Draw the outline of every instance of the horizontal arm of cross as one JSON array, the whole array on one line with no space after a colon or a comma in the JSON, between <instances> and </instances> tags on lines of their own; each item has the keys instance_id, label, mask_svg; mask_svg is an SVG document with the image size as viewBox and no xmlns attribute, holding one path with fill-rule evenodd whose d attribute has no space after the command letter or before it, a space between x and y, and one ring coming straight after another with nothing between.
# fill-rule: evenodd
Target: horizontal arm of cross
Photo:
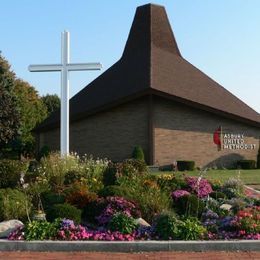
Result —
<instances>
[{"instance_id":1,"label":"horizontal arm of cross","mask_svg":"<svg viewBox=\"0 0 260 260\"><path fill-rule=\"evenodd\" d=\"M64 66L68 71L75 71L94 70L100 70L102 67L103 66L99 63L70 63ZM63 67L63 65L61 64L48 64L46 65L30 65L28 68L30 72L52 72L61 71Z\"/></svg>"},{"instance_id":2,"label":"horizontal arm of cross","mask_svg":"<svg viewBox=\"0 0 260 260\"><path fill-rule=\"evenodd\" d=\"M48 65L30 65L28 68L29 71L32 72L40 72L44 71L48 72L57 71L61 71L62 69L62 65L60 64L50 64Z\"/></svg>"},{"instance_id":3,"label":"horizontal arm of cross","mask_svg":"<svg viewBox=\"0 0 260 260\"><path fill-rule=\"evenodd\" d=\"M66 66L69 71L73 71L90 70L100 70L102 67L101 63L69 63L71 64L67 64Z\"/></svg>"}]
</instances>

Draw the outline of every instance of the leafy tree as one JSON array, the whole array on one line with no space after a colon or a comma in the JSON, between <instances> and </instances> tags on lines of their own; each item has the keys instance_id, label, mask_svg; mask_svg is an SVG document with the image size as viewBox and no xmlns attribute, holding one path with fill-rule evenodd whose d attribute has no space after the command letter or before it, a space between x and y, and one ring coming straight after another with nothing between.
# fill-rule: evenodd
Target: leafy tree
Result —
<instances>
[{"instance_id":1,"label":"leafy tree","mask_svg":"<svg viewBox=\"0 0 260 260\"><path fill-rule=\"evenodd\" d=\"M15 140L12 144L13 148L20 154L31 154L34 149L34 137L31 132L35 127L38 124L44 120L47 116L47 109L45 105L39 96L37 91L28 83L20 79L15 80L14 92L16 96L17 102L17 106L20 112L20 123L19 134Z\"/></svg>"},{"instance_id":2,"label":"leafy tree","mask_svg":"<svg viewBox=\"0 0 260 260\"><path fill-rule=\"evenodd\" d=\"M6 147L7 143L14 139L15 136L17 135L20 124L19 117L19 111L17 105L16 98L14 92L15 78L15 74L10 70L10 66L7 60L2 56L0 51L0 148L2 153Z\"/></svg>"},{"instance_id":3,"label":"leafy tree","mask_svg":"<svg viewBox=\"0 0 260 260\"><path fill-rule=\"evenodd\" d=\"M48 94L46 95L41 98L43 102L47 108L48 114L49 115L54 111L58 109L60 106L60 97L59 99L58 95L55 94L53 95Z\"/></svg>"}]
</instances>

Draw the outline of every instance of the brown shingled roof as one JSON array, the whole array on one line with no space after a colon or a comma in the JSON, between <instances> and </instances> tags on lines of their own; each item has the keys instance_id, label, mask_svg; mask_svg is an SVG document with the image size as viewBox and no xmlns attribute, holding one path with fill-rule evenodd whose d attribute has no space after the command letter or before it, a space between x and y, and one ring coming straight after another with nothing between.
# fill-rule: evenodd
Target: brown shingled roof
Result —
<instances>
[{"instance_id":1,"label":"brown shingled roof","mask_svg":"<svg viewBox=\"0 0 260 260\"><path fill-rule=\"evenodd\" d=\"M165 11L164 7L152 4L148 4L137 8L134 19L123 54L120 60L111 67L77 94L70 101L70 115L71 121L77 120L88 115L106 108L112 105L118 104L139 96L150 94L162 95L180 102L238 120L260 127L260 115L224 88L188 62L181 56ZM59 123L59 111L56 111L39 126L36 131L49 129L53 127L57 127Z\"/></svg>"}]
</instances>

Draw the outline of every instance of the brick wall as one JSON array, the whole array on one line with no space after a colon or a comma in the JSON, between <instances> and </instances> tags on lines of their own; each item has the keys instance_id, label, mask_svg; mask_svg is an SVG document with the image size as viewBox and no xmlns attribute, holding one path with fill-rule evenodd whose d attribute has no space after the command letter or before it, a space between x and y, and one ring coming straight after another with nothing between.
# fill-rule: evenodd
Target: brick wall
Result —
<instances>
[{"instance_id":1,"label":"brick wall","mask_svg":"<svg viewBox=\"0 0 260 260\"><path fill-rule=\"evenodd\" d=\"M106 157L115 161L119 161L130 157L134 146L140 144L143 148L148 162L149 160L148 156L152 154L154 158L153 163L163 165L170 164L175 160L194 160L197 166L221 166L228 167L239 159L256 159L259 143L260 129L256 128L234 121L200 110L195 109L160 98L154 98L153 107L153 136L154 153L149 153L149 133L148 129L149 121L149 103L148 98L143 98L94 115L80 121L72 123L70 127L70 150L78 152L80 154L90 154L101 158ZM213 133L220 124L223 128L223 132L236 133L245 133L245 142L256 144L256 150L224 150L218 151L217 147L213 142ZM40 134L40 146L47 145L53 150L59 150L59 128Z\"/></svg>"},{"instance_id":2,"label":"brick wall","mask_svg":"<svg viewBox=\"0 0 260 260\"><path fill-rule=\"evenodd\" d=\"M258 150L260 132L259 128L252 127L241 123L223 118L204 111L198 110L172 102L164 100L160 98L156 98L154 102L154 163L162 165L170 164L175 160L194 160L197 166L203 167L206 166L221 166L228 167L233 165L238 159L252 159L256 160L256 157ZM252 143L256 144L256 149L252 150L224 150L218 151L217 147L213 142L213 134L220 124L223 128L223 132L236 133L245 133L245 143Z\"/></svg>"},{"instance_id":3,"label":"brick wall","mask_svg":"<svg viewBox=\"0 0 260 260\"><path fill-rule=\"evenodd\" d=\"M70 151L75 151L80 154L91 154L97 157L103 158L105 157L113 160L118 161L131 157L132 152L135 145L139 145L143 147L146 157L148 153L148 124L147 120L148 114L148 100L143 98L133 102L119 106L108 111L99 113L77 122L75 122L70 125ZM40 134L40 147L47 145L53 150L58 150L60 137L59 133L59 129L49 131Z\"/></svg>"}]
</instances>

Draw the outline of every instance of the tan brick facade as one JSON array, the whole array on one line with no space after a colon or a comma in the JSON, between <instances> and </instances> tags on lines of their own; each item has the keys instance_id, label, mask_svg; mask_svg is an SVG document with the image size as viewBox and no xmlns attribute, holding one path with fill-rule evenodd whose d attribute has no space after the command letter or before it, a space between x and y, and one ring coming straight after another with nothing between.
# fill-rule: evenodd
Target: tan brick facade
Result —
<instances>
[{"instance_id":1,"label":"tan brick facade","mask_svg":"<svg viewBox=\"0 0 260 260\"><path fill-rule=\"evenodd\" d=\"M143 147L147 161L151 164L167 165L177 160L194 160L198 167L210 166L229 167L238 160L243 159L256 159L259 143L260 129L215 115L211 113L196 109L170 101L165 99L154 97L151 104L151 99L145 97L111 109L107 111L101 112L71 124L70 129L70 151L75 151L80 154L91 154L96 157L104 158L105 157L115 161L120 161L130 157L133 150L134 146L139 145ZM217 147L213 142L213 132L221 125L225 133L243 133L245 136L245 143L256 144L255 150L224 150L218 151ZM40 147L47 145L53 150L59 150L59 129L40 133Z\"/></svg>"},{"instance_id":2,"label":"tan brick facade","mask_svg":"<svg viewBox=\"0 0 260 260\"><path fill-rule=\"evenodd\" d=\"M154 162L160 165L170 164L175 160L194 160L197 166L201 167L208 166L229 167L235 162L240 159L256 159L259 143L260 129L227 119L218 116L204 111L195 109L158 98L154 102ZM224 150L218 151L217 147L213 142L213 132L221 125L225 133L243 133L245 136L245 142L256 144L256 148L253 150Z\"/></svg>"},{"instance_id":3,"label":"tan brick facade","mask_svg":"<svg viewBox=\"0 0 260 260\"><path fill-rule=\"evenodd\" d=\"M131 157L134 146L139 145L143 148L146 155L148 154L148 124L147 120L148 114L148 98L144 98L133 102L119 106L108 111L102 112L99 113L77 122L72 123L70 127L70 151L75 151L80 154L91 154L96 157L102 158L106 157L115 161L119 161ZM53 150L59 150L59 128L51 131L40 133L40 147L47 145Z\"/></svg>"}]
</instances>

